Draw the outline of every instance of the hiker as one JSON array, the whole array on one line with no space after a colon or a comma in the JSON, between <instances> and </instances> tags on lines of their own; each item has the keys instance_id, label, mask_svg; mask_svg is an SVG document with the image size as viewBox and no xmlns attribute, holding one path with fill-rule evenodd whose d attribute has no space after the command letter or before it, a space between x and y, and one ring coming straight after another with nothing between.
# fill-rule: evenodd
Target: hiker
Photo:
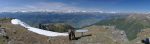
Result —
<instances>
[{"instance_id":1,"label":"hiker","mask_svg":"<svg viewBox=\"0 0 150 44\"><path fill-rule=\"evenodd\" d=\"M141 41L141 42L145 44L150 44L149 39L150 38L147 38Z\"/></svg>"},{"instance_id":2,"label":"hiker","mask_svg":"<svg viewBox=\"0 0 150 44\"><path fill-rule=\"evenodd\" d=\"M69 36L69 40L75 39L75 30L73 29L69 29L68 32Z\"/></svg>"}]
</instances>

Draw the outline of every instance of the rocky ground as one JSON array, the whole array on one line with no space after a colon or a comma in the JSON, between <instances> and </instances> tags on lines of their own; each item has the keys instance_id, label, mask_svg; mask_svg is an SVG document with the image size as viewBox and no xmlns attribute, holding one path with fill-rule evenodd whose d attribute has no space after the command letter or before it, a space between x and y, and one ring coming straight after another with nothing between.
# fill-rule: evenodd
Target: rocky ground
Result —
<instances>
[{"instance_id":1,"label":"rocky ground","mask_svg":"<svg viewBox=\"0 0 150 44\"><path fill-rule=\"evenodd\" d=\"M10 20L5 20L7 21L0 21L0 26L1 24L0 31L0 44L142 44L141 41L143 39L147 37L150 37L150 34L147 33L150 33L149 27L148 29L145 29L137 35L138 37L134 40L129 41L126 36L125 32L121 30L117 29L113 26L95 26L95 25L84 28L90 31L86 32L85 32L83 36L81 36L81 33L76 33L76 40L71 40L73 41L68 40L68 37L60 37L62 36L56 37L49 37L41 35L31 32L24 28L18 25L14 25L10 23Z\"/></svg>"},{"instance_id":2,"label":"rocky ground","mask_svg":"<svg viewBox=\"0 0 150 44\"><path fill-rule=\"evenodd\" d=\"M113 26L93 26L85 28L89 30L90 31L84 34L86 35L91 34L91 36L80 37L82 38L74 42L77 44L123 44L128 42L128 41L124 32L120 30L115 29Z\"/></svg>"}]
</instances>

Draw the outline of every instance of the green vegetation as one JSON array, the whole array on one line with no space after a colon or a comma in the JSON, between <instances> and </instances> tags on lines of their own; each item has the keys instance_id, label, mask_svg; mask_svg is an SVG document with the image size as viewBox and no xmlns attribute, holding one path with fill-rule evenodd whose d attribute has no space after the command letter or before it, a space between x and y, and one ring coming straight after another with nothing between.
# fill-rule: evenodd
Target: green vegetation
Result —
<instances>
[{"instance_id":1,"label":"green vegetation","mask_svg":"<svg viewBox=\"0 0 150 44\"><path fill-rule=\"evenodd\" d=\"M107 20L103 20L95 24L98 25L104 25L111 26L112 25L119 29L124 30L126 33L129 40L132 40L136 38L138 33L142 30L140 29L143 29L149 27L150 27L150 25L146 24L142 21L134 20L126 20L126 18L114 18Z\"/></svg>"},{"instance_id":2,"label":"green vegetation","mask_svg":"<svg viewBox=\"0 0 150 44\"><path fill-rule=\"evenodd\" d=\"M56 32L67 32L69 28L70 29L74 29L75 28L70 25L62 23L55 23L53 24L42 24L44 25L40 24L39 25L40 30L41 29L48 30Z\"/></svg>"},{"instance_id":3,"label":"green vegetation","mask_svg":"<svg viewBox=\"0 0 150 44\"><path fill-rule=\"evenodd\" d=\"M5 44L6 39L4 37L0 36L0 44Z\"/></svg>"},{"instance_id":4,"label":"green vegetation","mask_svg":"<svg viewBox=\"0 0 150 44\"><path fill-rule=\"evenodd\" d=\"M0 18L0 22L6 22L11 21L12 18Z\"/></svg>"}]
</instances>

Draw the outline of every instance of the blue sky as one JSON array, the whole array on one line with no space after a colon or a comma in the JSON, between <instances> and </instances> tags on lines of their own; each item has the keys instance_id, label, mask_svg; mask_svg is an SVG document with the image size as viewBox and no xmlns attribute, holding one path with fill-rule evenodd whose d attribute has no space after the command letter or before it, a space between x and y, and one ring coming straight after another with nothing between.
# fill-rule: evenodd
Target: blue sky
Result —
<instances>
[{"instance_id":1,"label":"blue sky","mask_svg":"<svg viewBox=\"0 0 150 44\"><path fill-rule=\"evenodd\" d=\"M51 11L50 10L62 11L67 10L65 11L70 10L79 10L94 11L107 11L112 12L110 11L119 12L150 12L150 0L0 0L0 10L3 11L36 11L47 10Z\"/></svg>"}]
</instances>

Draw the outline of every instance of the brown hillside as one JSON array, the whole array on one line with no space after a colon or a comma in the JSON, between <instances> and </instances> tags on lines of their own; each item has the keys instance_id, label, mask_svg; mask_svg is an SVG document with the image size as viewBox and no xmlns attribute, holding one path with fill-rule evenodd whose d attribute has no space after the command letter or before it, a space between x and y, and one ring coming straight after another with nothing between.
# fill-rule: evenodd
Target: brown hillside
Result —
<instances>
[{"instance_id":1,"label":"brown hillside","mask_svg":"<svg viewBox=\"0 0 150 44\"><path fill-rule=\"evenodd\" d=\"M14 25L10 23L10 20L5 20L7 21L0 21L0 25L3 26L0 28L5 28L6 32L6 34L8 37L8 39L4 41L3 40L0 42L3 42L7 44L69 44L68 38L66 37L56 37L52 38L49 42L48 39L49 41L49 37L37 34L29 31L23 27L22 27L18 25Z\"/></svg>"}]
</instances>

